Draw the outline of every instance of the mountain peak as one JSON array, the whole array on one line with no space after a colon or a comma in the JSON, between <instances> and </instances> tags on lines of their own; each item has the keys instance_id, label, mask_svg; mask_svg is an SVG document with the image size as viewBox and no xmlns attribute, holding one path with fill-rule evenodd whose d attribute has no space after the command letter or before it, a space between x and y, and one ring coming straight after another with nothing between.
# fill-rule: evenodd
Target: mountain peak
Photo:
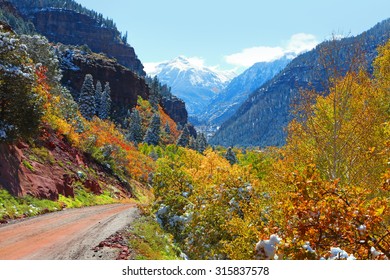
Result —
<instances>
[{"instance_id":1,"label":"mountain peak","mask_svg":"<svg viewBox=\"0 0 390 280\"><path fill-rule=\"evenodd\" d=\"M157 76L162 83L165 83L172 88L172 92L185 101L190 114L199 113L208 103L214 96L224 89L227 85L236 75L235 73L227 71L220 71L213 67L208 67L204 65L204 61L202 58L194 57L188 57L181 55L171 60L154 65L147 74L151 76Z\"/></svg>"}]
</instances>

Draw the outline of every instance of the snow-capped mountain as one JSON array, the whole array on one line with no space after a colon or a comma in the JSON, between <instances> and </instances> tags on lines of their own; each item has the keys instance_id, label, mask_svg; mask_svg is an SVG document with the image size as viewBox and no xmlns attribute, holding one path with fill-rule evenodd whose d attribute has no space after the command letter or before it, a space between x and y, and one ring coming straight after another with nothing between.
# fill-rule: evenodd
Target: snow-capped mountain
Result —
<instances>
[{"instance_id":1,"label":"snow-capped mountain","mask_svg":"<svg viewBox=\"0 0 390 280\"><path fill-rule=\"evenodd\" d=\"M196 115L203 111L205 107L209 104L210 100L214 98L223 90L235 75L233 72L222 72L203 66L201 61L199 59L189 58L182 56L180 56L170 61L161 63L155 66L154 69L146 69L148 75L153 76L157 75L160 81L171 87L172 93L184 100L188 111L190 115Z\"/></svg>"},{"instance_id":2,"label":"snow-capped mountain","mask_svg":"<svg viewBox=\"0 0 390 280\"><path fill-rule=\"evenodd\" d=\"M284 69L294 56L289 54L279 59L271 62L258 62L238 76L234 78L224 90L212 100L206 110L199 119L203 123L217 125L219 125L232 116L240 106L249 96L253 92L266 82L271 79L282 70Z\"/></svg>"}]
</instances>

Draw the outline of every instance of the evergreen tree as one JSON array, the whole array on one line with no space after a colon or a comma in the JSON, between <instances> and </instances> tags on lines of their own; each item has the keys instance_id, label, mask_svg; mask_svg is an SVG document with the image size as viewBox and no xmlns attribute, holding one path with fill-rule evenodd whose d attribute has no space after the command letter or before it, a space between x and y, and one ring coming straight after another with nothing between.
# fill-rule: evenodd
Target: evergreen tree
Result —
<instances>
[{"instance_id":1,"label":"evergreen tree","mask_svg":"<svg viewBox=\"0 0 390 280\"><path fill-rule=\"evenodd\" d=\"M124 44L127 44L128 37L128 33L127 30L123 36L122 35L122 40Z\"/></svg>"},{"instance_id":2,"label":"evergreen tree","mask_svg":"<svg viewBox=\"0 0 390 280\"><path fill-rule=\"evenodd\" d=\"M160 140L160 128L161 122L160 117L158 114L154 114L151 120L148 128L143 141L148 144L151 145L158 145L158 144Z\"/></svg>"},{"instance_id":3,"label":"evergreen tree","mask_svg":"<svg viewBox=\"0 0 390 280\"><path fill-rule=\"evenodd\" d=\"M85 77L84 82L82 86L79 101L79 106L80 112L85 119L90 120L92 119L95 114L96 110L95 101L95 91L93 83L93 78L91 74L87 74Z\"/></svg>"},{"instance_id":4,"label":"evergreen tree","mask_svg":"<svg viewBox=\"0 0 390 280\"><path fill-rule=\"evenodd\" d=\"M187 125L186 125L183 130L179 137L178 141L177 139L177 144L178 146L187 147L189 145L190 139L190 133Z\"/></svg>"},{"instance_id":5,"label":"evergreen tree","mask_svg":"<svg viewBox=\"0 0 390 280\"><path fill-rule=\"evenodd\" d=\"M168 122L168 120L165 125L165 131L167 134L171 134L171 130Z\"/></svg>"},{"instance_id":6,"label":"evergreen tree","mask_svg":"<svg viewBox=\"0 0 390 280\"><path fill-rule=\"evenodd\" d=\"M111 92L110 87L108 82L106 82L102 95L99 113L99 118L102 119L108 119L109 115L110 115L111 105L112 100L111 99Z\"/></svg>"},{"instance_id":7,"label":"evergreen tree","mask_svg":"<svg viewBox=\"0 0 390 280\"><path fill-rule=\"evenodd\" d=\"M11 141L20 137L29 137L34 135L37 131L42 117L44 113L43 102L42 97L35 91L34 86L37 82L35 77L34 68L26 51L26 46L21 44L17 36L3 29L3 26L0 25L0 141Z\"/></svg>"},{"instance_id":8,"label":"evergreen tree","mask_svg":"<svg viewBox=\"0 0 390 280\"><path fill-rule=\"evenodd\" d=\"M97 81L95 91L95 99L96 115L99 116L100 108L101 108L102 94L102 86L100 81Z\"/></svg>"},{"instance_id":9,"label":"evergreen tree","mask_svg":"<svg viewBox=\"0 0 390 280\"><path fill-rule=\"evenodd\" d=\"M207 141L206 137L204 133L199 133L196 139L196 150L200 152L201 153L203 153L207 147Z\"/></svg>"},{"instance_id":10,"label":"evergreen tree","mask_svg":"<svg viewBox=\"0 0 390 280\"><path fill-rule=\"evenodd\" d=\"M197 145L196 140L194 137L190 136L189 138L189 142L188 147L189 148L193 150L197 150L197 148L196 143Z\"/></svg>"},{"instance_id":11,"label":"evergreen tree","mask_svg":"<svg viewBox=\"0 0 390 280\"><path fill-rule=\"evenodd\" d=\"M155 76L152 81L150 86L150 90L149 101L153 109L158 110L158 105L160 101L161 97L160 90L160 84L158 80L157 76Z\"/></svg>"},{"instance_id":12,"label":"evergreen tree","mask_svg":"<svg viewBox=\"0 0 390 280\"><path fill-rule=\"evenodd\" d=\"M235 152L233 151L231 147L229 147L226 152L224 156L229 162L232 165L238 162Z\"/></svg>"},{"instance_id":13,"label":"evergreen tree","mask_svg":"<svg viewBox=\"0 0 390 280\"><path fill-rule=\"evenodd\" d=\"M61 71L59 68L59 62L57 57L53 49L48 40L44 37L40 35L28 36L30 35L21 35L20 40L21 43L27 45L27 50L29 57L33 60L36 65L40 65L45 66L46 70L45 74L47 78L46 81L48 83L53 87L61 80L62 76Z\"/></svg>"},{"instance_id":14,"label":"evergreen tree","mask_svg":"<svg viewBox=\"0 0 390 280\"><path fill-rule=\"evenodd\" d=\"M142 134L141 118L138 110L134 108L131 113L129 119L129 128L127 136L126 135L127 140L132 142L136 144L141 143L143 139Z\"/></svg>"}]
</instances>

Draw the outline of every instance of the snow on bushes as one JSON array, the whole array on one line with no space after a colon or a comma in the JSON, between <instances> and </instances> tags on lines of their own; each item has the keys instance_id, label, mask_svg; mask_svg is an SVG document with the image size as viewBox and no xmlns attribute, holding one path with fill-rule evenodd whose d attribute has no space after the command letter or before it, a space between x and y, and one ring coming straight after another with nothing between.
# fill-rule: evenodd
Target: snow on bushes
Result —
<instances>
[{"instance_id":1,"label":"snow on bushes","mask_svg":"<svg viewBox=\"0 0 390 280\"><path fill-rule=\"evenodd\" d=\"M276 254L277 248L278 250L278 245L281 241L281 238L276 234L272 234L269 240L262 240L257 243L255 248L256 258L259 259L263 259L267 260L278 259L278 257Z\"/></svg>"}]
</instances>

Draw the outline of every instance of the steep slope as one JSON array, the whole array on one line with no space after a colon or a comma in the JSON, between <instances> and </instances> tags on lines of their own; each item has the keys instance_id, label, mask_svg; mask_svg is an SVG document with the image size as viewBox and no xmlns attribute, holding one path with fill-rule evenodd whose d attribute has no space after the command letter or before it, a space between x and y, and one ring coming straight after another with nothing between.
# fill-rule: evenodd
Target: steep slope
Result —
<instances>
[{"instance_id":1,"label":"steep slope","mask_svg":"<svg viewBox=\"0 0 390 280\"><path fill-rule=\"evenodd\" d=\"M121 112L125 112L136 105L138 96L147 99L149 95L149 89L143 78L141 78L131 71L117 62L115 59L111 59L103 55L90 52L82 51L76 48L68 47L59 43L55 48L60 61L61 70L63 75L62 80L62 84L66 85L71 91L76 100L78 100L78 96L86 74L91 74L96 82L98 80L102 83L109 82L111 89L111 96L113 103L113 111Z\"/></svg>"},{"instance_id":2,"label":"steep slope","mask_svg":"<svg viewBox=\"0 0 390 280\"><path fill-rule=\"evenodd\" d=\"M290 112L292 103L296 98L300 89L306 89L313 88L320 91L326 88L327 74L321 61L321 55L332 49L332 58L335 62L335 66L340 73L345 73L359 52L363 52L368 66L372 64L378 46L384 44L390 37L390 19L387 19L358 36L335 41L324 42L311 51L299 56L290 63L283 71L252 94L229 120L222 125L210 142L214 144L229 146L233 145L242 146L279 146L285 143L286 132L285 128L292 117Z\"/></svg>"},{"instance_id":3,"label":"steep slope","mask_svg":"<svg viewBox=\"0 0 390 280\"><path fill-rule=\"evenodd\" d=\"M23 196L30 195L39 198L57 200L60 194L67 197L74 197L77 190L77 186L83 186L91 192L97 195L102 193L107 190L114 192L117 198L133 197L133 190L129 183L122 181L115 175L107 171L107 168L98 163L89 156L71 145L67 140L59 136L49 128L45 128L34 144L34 147L22 142L14 144L0 143L0 188L4 188L10 193L15 196ZM138 184L132 180L131 184Z\"/></svg>"},{"instance_id":4,"label":"steep slope","mask_svg":"<svg viewBox=\"0 0 390 280\"><path fill-rule=\"evenodd\" d=\"M0 0L0 21L4 22L11 26L14 31L19 34L33 34L34 30L35 30L34 25L30 22L28 22L24 21L22 17L15 7L9 2L6 0Z\"/></svg>"},{"instance_id":5,"label":"steep slope","mask_svg":"<svg viewBox=\"0 0 390 280\"><path fill-rule=\"evenodd\" d=\"M231 117L245 100L249 97L250 94L281 71L292 60L286 56L271 62L258 62L238 76L233 79L226 88L211 101L205 113L200 117L203 122L211 124L219 125Z\"/></svg>"},{"instance_id":6,"label":"steep slope","mask_svg":"<svg viewBox=\"0 0 390 280\"><path fill-rule=\"evenodd\" d=\"M126 38L121 37L112 19L104 19L102 15L83 7L79 4L72 0L44 0L40 1L14 0L0 0L0 18L3 13L5 20L11 16L11 21L20 33L27 33L23 31L28 27L48 37L51 42L57 43L56 47L58 57L61 62L62 78L62 84L71 90L73 96L77 99L82 84L86 74L92 74L95 81L106 82L110 83L113 102L112 118L121 122L128 109L136 105L138 96L148 100L149 88L144 79L145 72L132 47L126 43ZM171 98L164 98L161 103L166 113L171 116L178 123L182 125L186 124L188 114L183 101L171 95ZM18 21L13 20L16 16ZM77 48L70 45L77 45ZM24 20L20 15L24 15Z\"/></svg>"},{"instance_id":7,"label":"steep slope","mask_svg":"<svg viewBox=\"0 0 390 280\"><path fill-rule=\"evenodd\" d=\"M192 63L190 60L183 56L180 56L170 61L157 65L154 71L147 73L152 76L158 75L159 80L163 83L165 83L172 88L172 93L185 101L189 114L194 115L199 114L205 107L213 97L223 90L232 77L233 76L225 73L217 72L209 68Z\"/></svg>"},{"instance_id":8,"label":"steep slope","mask_svg":"<svg viewBox=\"0 0 390 280\"><path fill-rule=\"evenodd\" d=\"M38 1L16 0L10 0L24 17L32 22L35 26L36 31L47 37L51 41L71 45L87 45L93 51L98 53L103 52L112 58L116 58L119 63L127 67L141 76L144 76L143 65L136 55L133 47L123 41L119 32L112 21L104 20L103 16L83 8L78 4L73 1ZM67 4L71 4L68 9L61 8Z\"/></svg>"}]
</instances>

